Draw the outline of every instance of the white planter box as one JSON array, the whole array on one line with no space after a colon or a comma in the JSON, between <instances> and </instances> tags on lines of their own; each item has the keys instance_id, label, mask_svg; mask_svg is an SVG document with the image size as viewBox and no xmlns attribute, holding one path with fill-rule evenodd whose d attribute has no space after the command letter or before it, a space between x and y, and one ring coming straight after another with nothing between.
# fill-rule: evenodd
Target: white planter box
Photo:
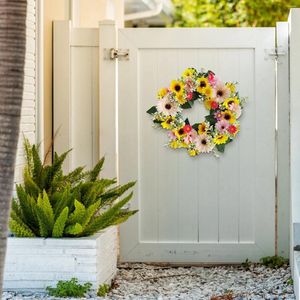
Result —
<instances>
[{"instance_id":1,"label":"white planter box","mask_svg":"<svg viewBox=\"0 0 300 300\"><path fill-rule=\"evenodd\" d=\"M48 286L55 286L58 280L69 280L73 277L77 278L81 282L91 282L96 290L99 285L105 282L109 283L116 274L117 266L118 244L117 240L118 236L116 226L112 226L94 236L81 238L66 238L58 239L50 238L46 239L42 238L9 238L5 265L4 280L4 290L27 290L25 289L35 290L45 289Z\"/></svg>"}]
</instances>

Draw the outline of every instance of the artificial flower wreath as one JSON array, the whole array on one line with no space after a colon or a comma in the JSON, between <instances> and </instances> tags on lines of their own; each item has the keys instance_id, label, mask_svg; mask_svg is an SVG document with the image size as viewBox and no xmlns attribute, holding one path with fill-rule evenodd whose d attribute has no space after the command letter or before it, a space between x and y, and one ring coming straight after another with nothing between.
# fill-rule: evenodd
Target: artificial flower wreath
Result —
<instances>
[{"instance_id":1,"label":"artificial flower wreath","mask_svg":"<svg viewBox=\"0 0 300 300\"><path fill-rule=\"evenodd\" d=\"M167 130L169 139L168 146L174 149L183 148L187 149L190 156L195 156L201 153L208 153L212 152L216 155L216 150L223 153L226 145L234 140L240 129L239 119L241 115L244 102L244 99L240 97L236 89L236 83L231 82L223 83L218 79L212 71L201 70L200 72L193 68L188 68L183 73L180 79L172 81L169 88L162 88L158 93L158 101L157 105L150 108L147 112L152 115L154 123L160 127ZM188 119L183 116L182 111L191 108L196 100L200 101L209 112L204 121L191 125Z\"/></svg>"}]
</instances>

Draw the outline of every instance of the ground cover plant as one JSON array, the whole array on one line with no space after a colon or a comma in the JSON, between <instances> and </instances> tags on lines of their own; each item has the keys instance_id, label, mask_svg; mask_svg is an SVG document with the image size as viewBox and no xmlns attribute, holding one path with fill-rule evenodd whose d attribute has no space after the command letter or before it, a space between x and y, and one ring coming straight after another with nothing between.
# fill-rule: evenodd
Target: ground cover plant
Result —
<instances>
[{"instance_id":1,"label":"ground cover plant","mask_svg":"<svg viewBox=\"0 0 300 300\"><path fill-rule=\"evenodd\" d=\"M56 238L65 237L79 237L91 235L109 226L119 224L125 221L138 211L134 210L130 211L122 208L132 199L133 192L119 200L122 195L134 186L135 182L130 182L123 185L117 185L116 179L98 178L104 163L104 157L99 161L91 171L85 171L84 167L79 167L65 175L63 171L62 166L70 150L59 156L55 153L52 164L47 165L40 159L38 146L32 145L25 139L24 147L26 155L26 165L24 169L23 183L16 186L17 198L13 199L11 214L9 225L10 231L17 237L52 237Z\"/></svg>"},{"instance_id":2,"label":"ground cover plant","mask_svg":"<svg viewBox=\"0 0 300 300\"><path fill-rule=\"evenodd\" d=\"M93 285L89 282L88 282L84 284L80 284L78 283L78 279L74 278L70 279L72 280L66 281L58 281L56 287L52 287L48 286L46 289L50 296L59 297L84 297L86 293L90 291L92 286Z\"/></svg>"}]
</instances>

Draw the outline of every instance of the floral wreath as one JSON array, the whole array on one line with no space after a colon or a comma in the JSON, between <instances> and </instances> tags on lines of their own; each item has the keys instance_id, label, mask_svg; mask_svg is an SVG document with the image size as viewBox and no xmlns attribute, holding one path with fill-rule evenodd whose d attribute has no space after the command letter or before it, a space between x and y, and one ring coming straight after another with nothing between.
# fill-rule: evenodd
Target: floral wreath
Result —
<instances>
[{"instance_id":1,"label":"floral wreath","mask_svg":"<svg viewBox=\"0 0 300 300\"><path fill-rule=\"evenodd\" d=\"M208 153L212 152L217 156L217 151L224 152L226 145L234 140L240 130L239 120L245 100L241 98L236 90L237 82L221 82L212 71L206 71L202 69L199 73L195 68L188 68L183 73L180 79L172 81L169 88L163 88L158 91L158 103L146 112L152 115L154 124L167 130L169 139L168 146L174 149L183 148L187 149L190 156L195 156L204 153ZM191 125L188 119L183 116L182 111L191 108L196 100L203 104L209 113L203 122Z\"/></svg>"}]
</instances>

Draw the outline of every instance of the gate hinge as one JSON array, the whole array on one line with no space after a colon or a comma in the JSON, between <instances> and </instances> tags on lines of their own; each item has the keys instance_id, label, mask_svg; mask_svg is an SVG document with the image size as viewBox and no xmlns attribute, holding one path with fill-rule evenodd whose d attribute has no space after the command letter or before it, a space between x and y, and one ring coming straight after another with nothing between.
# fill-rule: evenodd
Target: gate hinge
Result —
<instances>
[{"instance_id":1,"label":"gate hinge","mask_svg":"<svg viewBox=\"0 0 300 300\"><path fill-rule=\"evenodd\" d=\"M277 47L275 48L269 49L265 49L265 60L267 60L271 58L271 59L275 59L276 60L281 56L285 56L287 54L285 50L284 51L281 47Z\"/></svg>"},{"instance_id":2,"label":"gate hinge","mask_svg":"<svg viewBox=\"0 0 300 300\"><path fill-rule=\"evenodd\" d=\"M104 49L108 55L106 55L107 59L109 58L111 60L117 59L122 60L129 60L129 49L118 49L113 48L109 49Z\"/></svg>"}]
</instances>

